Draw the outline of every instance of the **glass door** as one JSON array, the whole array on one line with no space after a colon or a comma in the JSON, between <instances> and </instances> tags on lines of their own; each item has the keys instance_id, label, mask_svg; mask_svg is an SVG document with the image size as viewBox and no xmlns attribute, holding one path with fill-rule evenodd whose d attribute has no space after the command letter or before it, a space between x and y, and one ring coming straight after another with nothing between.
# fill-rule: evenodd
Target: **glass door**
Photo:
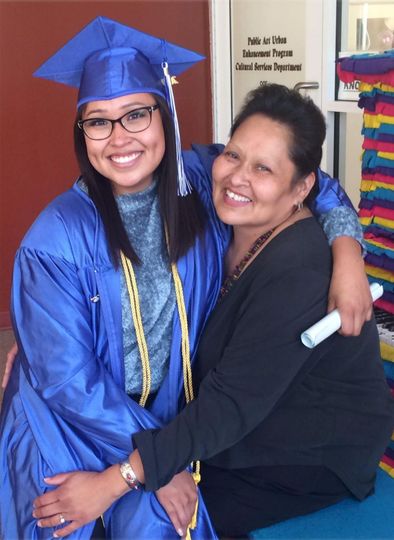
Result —
<instances>
[{"instance_id":1,"label":"glass door","mask_svg":"<svg viewBox=\"0 0 394 540\"><path fill-rule=\"evenodd\" d=\"M346 56L358 53L377 53L394 47L394 1L374 0L366 2L358 0L344 0L338 3L337 14L337 57ZM357 106L359 87L358 81L347 84L336 80L336 98L337 106L333 106L331 110L336 111L335 128L334 172L342 181L353 203L357 207L359 200L359 191L361 176L361 156L363 139L361 134L362 122L362 112Z\"/></svg>"},{"instance_id":2,"label":"glass door","mask_svg":"<svg viewBox=\"0 0 394 540\"><path fill-rule=\"evenodd\" d=\"M322 62L322 46L323 0L212 0L211 5L212 44L215 136L220 142L226 142L231 120L239 109L248 91L267 81L282 84L291 87L297 85L303 92L307 92L318 105L322 105Z\"/></svg>"}]
</instances>

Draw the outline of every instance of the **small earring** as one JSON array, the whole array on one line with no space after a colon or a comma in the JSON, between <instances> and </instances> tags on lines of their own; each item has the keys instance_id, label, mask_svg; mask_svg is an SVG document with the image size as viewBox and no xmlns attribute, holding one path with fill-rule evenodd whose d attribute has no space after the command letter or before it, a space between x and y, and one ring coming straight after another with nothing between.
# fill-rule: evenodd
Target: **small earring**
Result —
<instances>
[{"instance_id":1,"label":"small earring","mask_svg":"<svg viewBox=\"0 0 394 540\"><path fill-rule=\"evenodd\" d=\"M302 202L298 202L296 206L297 213L298 212L300 212L303 208L303 202L301 201Z\"/></svg>"}]
</instances>

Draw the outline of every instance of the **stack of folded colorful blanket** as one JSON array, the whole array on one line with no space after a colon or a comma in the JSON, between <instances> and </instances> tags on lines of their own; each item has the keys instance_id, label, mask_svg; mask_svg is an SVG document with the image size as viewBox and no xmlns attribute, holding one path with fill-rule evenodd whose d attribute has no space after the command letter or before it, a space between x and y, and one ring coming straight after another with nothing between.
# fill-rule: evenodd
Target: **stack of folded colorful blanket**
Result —
<instances>
[{"instance_id":1,"label":"stack of folded colorful blanket","mask_svg":"<svg viewBox=\"0 0 394 540\"><path fill-rule=\"evenodd\" d=\"M394 49L380 54L360 54L338 59L337 68L339 79L345 83L360 81L359 89L360 93L358 106L363 109L363 124L362 133L364 137L362 156L361 195L359 210L360 221L363 227L367 254L365 260L368 277L371 282L376 281L383 285L384 291L382 298L375 302L377 320L381 343L381 352L388 381L394 395ZM394 441L381 462L382 467L394 477Z\"/></svg>"}]
</instances>

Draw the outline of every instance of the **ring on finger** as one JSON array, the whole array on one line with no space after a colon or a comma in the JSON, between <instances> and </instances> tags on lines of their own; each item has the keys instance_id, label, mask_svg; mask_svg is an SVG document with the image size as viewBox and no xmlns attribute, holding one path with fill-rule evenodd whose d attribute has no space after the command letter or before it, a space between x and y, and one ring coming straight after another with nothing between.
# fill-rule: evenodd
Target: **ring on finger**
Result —
<instances>
[{"instance_id":1,"label":"ring on finger","mask_svg":"<svg viewBox=\"0 0 394 540\"><path fill-rule=\"evenodd\" d=\"M62 526L64 524L66 520L63 514L59 514L59 522Z\"/></svg>"}]
</instances>

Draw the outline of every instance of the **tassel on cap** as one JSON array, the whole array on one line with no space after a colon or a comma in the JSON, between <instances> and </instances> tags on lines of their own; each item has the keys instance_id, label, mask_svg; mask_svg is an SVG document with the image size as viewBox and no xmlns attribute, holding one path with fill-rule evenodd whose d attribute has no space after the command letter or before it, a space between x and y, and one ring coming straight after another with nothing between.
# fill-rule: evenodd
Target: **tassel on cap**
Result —
<instances>
[{"instance_id":1,"label":"tassel on cap","mask_svg":"<svg viewBox=\"0 0 394 540\"><path fill-rule=\"evenodd\" d=\"M165 60L162 64L165 85L167 97L167 102L169 106L173 120L175 133L176 154L178 177L178 195L185 196L191 193L192 188L185 174L182 152L179 126L171 80L171 76L169 73L168 64Z\"/></svg>"}]
</instances>

